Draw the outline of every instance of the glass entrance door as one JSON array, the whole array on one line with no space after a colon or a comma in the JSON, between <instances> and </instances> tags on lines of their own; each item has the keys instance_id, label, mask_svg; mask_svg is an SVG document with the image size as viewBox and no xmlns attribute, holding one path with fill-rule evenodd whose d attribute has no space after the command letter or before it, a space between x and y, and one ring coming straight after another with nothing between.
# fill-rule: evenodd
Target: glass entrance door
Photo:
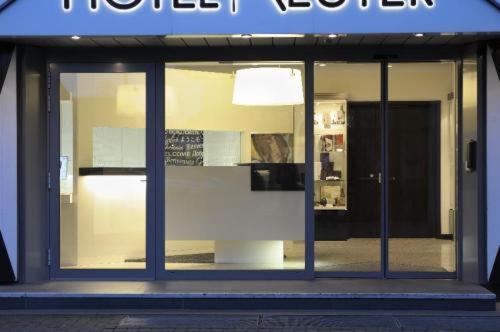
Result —
<instances>
[{"instance_id":1,"label":"glass entrance door","mask_svg":"<svg viewBox=\"0 0 500 332\"><path fill-rule=\"evenodd\" d=\"M150 101L154 98L151 89L154 80L150 65L137 65L111 64L107 65L51 65L51 76L53 86L51 101L51 167L50 178L52 194L51 199L52 228L51 235L52 258L51 267L52 277L113 277L121 278L134 277L141 278L152 277L154 244L152 236L154 191L153 155L147 152L149 147L155 145L151 119L152 109Z\"/></svg>"},{"instance_id":2,"label":"glass entrance door","mask_svg":"<svg viewBox=\"0 0 500 332\"><path fill-rule=\"evenodd\" d=\"M314 186L315 272L321 276L381 276L390 278L419 277L453 277L456 270L455 218L456 204L456 70L454 62L441 61L430 63L349 63L316 62L314 70Z\"/></svg>"},{"instance_id":3,"label":"glass entrance door","mask_svg":"<svg viewBox=\"0 0 500 332\"><path fill-rule=\"evenodd\" d=\"M457 129L456 102L456 67L454 62L441 61L430 63L389 63L388 68L387 147L387 186L388 190L387 205L388 264L387 269L389 276L438 274L442 275L451 274L456 271L456 247L455 238Z\"/></svg>"},{"instance_id":4,"label":"glass entrance door","mask_svg":"<svg viewBox=\"0 0 500 332\"><path fill-rule=\"evenodd\" d=\"M315 66L314 135L314 187L315 271L323 274L335 276L350 275L382 275L382 224L381 220L382 176L382 136L381 63L339 63L317 62Z\"/></svg>"}]
</instances>

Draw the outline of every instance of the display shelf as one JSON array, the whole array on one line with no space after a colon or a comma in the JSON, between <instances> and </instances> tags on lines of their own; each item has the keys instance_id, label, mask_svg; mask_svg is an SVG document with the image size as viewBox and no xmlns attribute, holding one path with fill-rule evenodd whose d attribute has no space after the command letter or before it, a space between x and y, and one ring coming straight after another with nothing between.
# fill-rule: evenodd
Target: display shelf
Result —
<instances>
[{"instance_id":1,"label":"display shelf","mask_svg":"<svg viewBox=\"0 0 500 332\"><path fill-rule=\"evenodd\" d=\"M347 100L340 100L323 95L317 95L315 99L314 132L315 141L314 158L315 163L314 172L314 190L316 202L326 199L329 205L325 206L315 206L315 210L319 211L338 210L347 210L348 206L347 191L347 147L348 149L347 125L348 117ZM338 179L325 179L328 177L338 177Z\"/></svg>"},{"instance_id":2,"label":"display shelf","mask_svg":"<svg viewBox=\"0 0 500 332\"><path fill-rule=\"evenodd\" d=\"M326 205L328 206L315 206L314 209L316 211L334 211L332 210L339 211L346 211L347 209L347 207L345 206L330 206Z\"/></svg>"},{"instance_id":3,"label":"display shelf","mask_svg":"<svg viewBox=\"0 0 500 332\"><path fill-rule=\"evenodd\" d=\"M345 182L345 180L341 179L324 179L326 180L319 179L318 181L318 179L314 181L319 182Z\"/></svg>"},{"instance_id":4,"label":"display shelf","mask_svg":"<svg viewBox=\"0 0 500 332\"><path fill-rule=\"evenodd\" d=\"M346 125L344 124L334 124L330 129L318 128L316 125L315 130L315 135L328 135L333 133L331 132L337 132L344 131Z\"/></svg>"}]
</instances>

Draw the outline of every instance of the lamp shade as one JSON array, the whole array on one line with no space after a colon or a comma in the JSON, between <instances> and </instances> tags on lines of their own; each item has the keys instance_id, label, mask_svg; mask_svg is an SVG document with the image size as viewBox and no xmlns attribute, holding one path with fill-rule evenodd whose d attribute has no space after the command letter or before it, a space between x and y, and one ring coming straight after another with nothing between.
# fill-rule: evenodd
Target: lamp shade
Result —
<instances>
[{"instance_id":1,"label":"lamp shade","mask_svg":"<svg viewBox=\"0 0 500 332\"><path fill-rule=\"evenodd\" d=\"M241 69L236 71L236 75L233 96L233 104L244 106L274 106L299 105L304 103L304 97L301 70L289 68L265 67L255 68Z\"/></svg>"},{"instance_id":2,"label":"lamp shade","mask_svg":"<svg viewBox=\"0 0 500 332\"><path fill-rule=\"evenodd\" d=\"M118 86L117 91L117 110L119 114L126 115L136 115L145 114L146 110L146 89L144 84L124 84Z\"/></svg>"}]
</instances>

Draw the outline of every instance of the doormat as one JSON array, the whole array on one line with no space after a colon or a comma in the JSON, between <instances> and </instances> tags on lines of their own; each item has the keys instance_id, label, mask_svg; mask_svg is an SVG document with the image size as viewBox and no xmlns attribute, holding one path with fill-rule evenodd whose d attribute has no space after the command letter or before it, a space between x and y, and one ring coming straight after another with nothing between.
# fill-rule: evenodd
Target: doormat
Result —
<instances>
[{"instance_id":1,"label":"doormat","mask_svg":"<svg viewBox=\"0 0 500 332\"><path fill-rule=\"evenodd\" d=\"M215 261L215 253L200 253L198 254L174 255L165 257L167 263L188 263L209 264L213 264ZM124 261L127 263L143 263L147 262L145 258L139 258L137 259L128 259Z\"/></svg>"}]
</instances>

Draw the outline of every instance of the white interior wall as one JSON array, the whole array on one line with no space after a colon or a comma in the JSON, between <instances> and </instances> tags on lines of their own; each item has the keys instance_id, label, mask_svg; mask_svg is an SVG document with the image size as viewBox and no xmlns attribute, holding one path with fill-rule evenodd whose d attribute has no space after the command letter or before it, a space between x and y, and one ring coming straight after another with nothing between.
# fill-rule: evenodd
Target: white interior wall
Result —
<instances>
[{"instance_id":1,"label":"white interior wall","mask_svg":"<svg viewBox=\"0 0 500 332\"><path fill-rule=\"evenodd\" d=\"M17 110L17 78L16 71L17 69L16 54L14 51L3 86L0 93L0 199L0 228L14 273L17 279L18 271L18 236L17 232L18 228L17 223L18 219L17 212Z\"/></svg>"},{"instance_id":2,"label":"white interior wall","mask_svg":"<svg viewBox=\"0 0 500 332\"><path fill-rule=\"evenodd\" d=\"M488 49L487 64L487 118L486 122L487 126L487 201L487 257L488 277L491 273L500 244L500 174L498 170L500 169L500 148L498 148L498 142L500 142L500 81L491 54L491 49Z\"/></svg>"}]
</instances>

